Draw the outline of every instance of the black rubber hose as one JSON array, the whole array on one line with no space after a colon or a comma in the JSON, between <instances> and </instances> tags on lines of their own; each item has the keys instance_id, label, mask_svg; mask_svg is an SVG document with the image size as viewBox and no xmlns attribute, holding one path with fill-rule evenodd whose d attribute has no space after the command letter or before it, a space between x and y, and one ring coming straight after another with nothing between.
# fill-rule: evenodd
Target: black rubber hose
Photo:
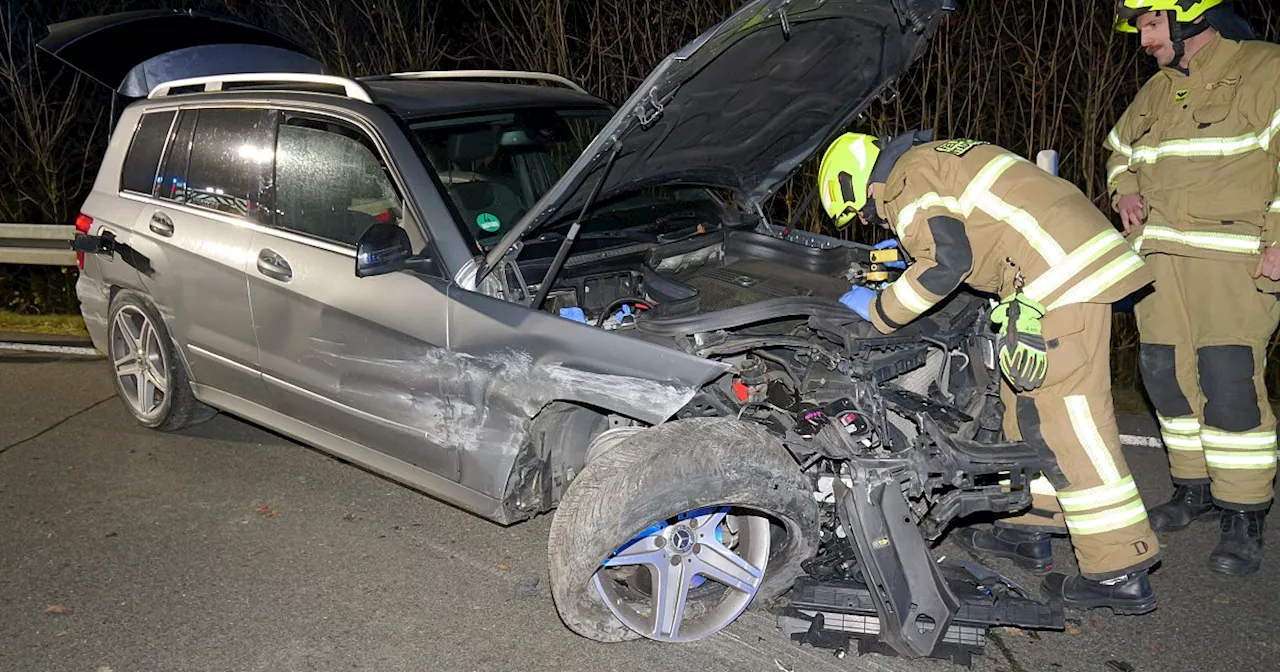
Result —
<instances>
[{"instance_id":1,"label":"black rubber hose","mask_svg":"<svg viewBox=\"0 0 1280 672\"><path fill-rule=\"evenodd\" d=\"M642 298L628 297L616 300L607 306L604 310L598 317L594 326L601 327L605 319L616 309L627 303L643 303L650 306L650 301Z\"/></svg>"},{"instance_id":2,"label":"black rubber hose","mask_svg":"<svg viewBox=\"0 0 1280 672\"><path fill-rule=\"evenodd\" d=\"M784 297L699 315L662 319L646 313L636 320L637 329L657 335L671 336L739 327L768 320L790 317L803 317L814 316L832 319L839 323L847 323L861 319L847 307L835 300L809 297Z\"/></svg>"}]
</instances>

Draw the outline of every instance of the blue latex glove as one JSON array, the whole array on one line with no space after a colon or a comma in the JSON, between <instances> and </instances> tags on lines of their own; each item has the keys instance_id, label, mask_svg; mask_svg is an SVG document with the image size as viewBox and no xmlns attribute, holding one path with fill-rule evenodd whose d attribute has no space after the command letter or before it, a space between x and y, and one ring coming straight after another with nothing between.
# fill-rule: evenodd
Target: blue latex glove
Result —
<instances>
[{"instance_id":1,"label":"blue latex glove","mask_svg":"<svg viewBox=\"0 0 1280 672\"><path fill-rule=\"evenodd\" d=\"M560 308L559 313L560 317L583 323L587 323L587 319L582 308L576 307L572 307L570 308Z\"/></svg>"},{"instance_id":2,"label":"blue latex glove","mask_svg":"<svg viewBox=\"0 0 1280 672\"><path fill-rule=\"evenodd\" d=\"M625 317L633 315L630 305L626 304L623 304L622 309L614 314L614 319L617 324L621 325Z\"/></svg>"},{"instance_id":3,"label":"blue latex glove","mask_svg":"<svg viewBox=\"0 0 1280 672\"><path fill-rule=\"evenodd\" d=\"M898 240L895 238L889 238L873 246L873 249L899 248ZM892 268L905 269L907 264L903 261L898 261L894 262L885 263L885 267Z\"/></svg>"},{"instance_id":4,"label":"blue latex glove","mask_svg":"<svg viewBox=\"0 0 1280 672\"><path fill-rule=\"evenodd\" d=\"M840 302L848 307L855 312L865 320L870 321L870 308L871 302L876 298L876 292L865 287L859 286L854 286L840 298Z\"/></svg>"}]
</instances>

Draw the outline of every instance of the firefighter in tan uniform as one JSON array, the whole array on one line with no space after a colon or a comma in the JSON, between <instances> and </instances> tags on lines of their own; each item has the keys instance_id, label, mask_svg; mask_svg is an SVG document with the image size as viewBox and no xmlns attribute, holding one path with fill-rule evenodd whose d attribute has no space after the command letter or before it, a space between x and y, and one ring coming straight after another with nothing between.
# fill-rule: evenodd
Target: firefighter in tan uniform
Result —
<instances>
[{"instance_id":1,"label":"firefighter in tan uniform","mask_svg":"<svg viewBox=\"0 0 1280 672\"><path fill-rule=\"evenodd\" d=\"M1050 534L1070 533L1081 575L1049 574L1043 590L1076 608L1109 607L1117 613L1141 614L1157 607L1146 570L1158 560L1161 548L1148 523L1146 510L1122 453L1112 405L1109 368L1111 304L1152 281L1151 273L1101 212L1070 183L997 146L970 140L924 142L914 133L883 141L869 135L846 133L829 146L820 169L821 200L838 227L857 217L895 231L898 243L915 261L898 279L878 293L866 287L855 287L841 300L887 334L927 312L962 283L1002 298L991 317L1000 327L999 361L1009 384L1005 391L1005 431L1011 437L1050 448L1066 480L1055 484L1043 475L1031 483L1033 505L1025 515L1000 521L993 530L959 529L960 543L979 553L1008 558L1038 570L1052 569Z\"/></svg>"},{"instance_id":2,"label":"firefighter in tan uniform","mask_svg":"<svg viewBox=\"0 0 1280 672\"><path fill-rule=\"evenodd\" d=\"M1153 291L1134 306L1141 338L1140 363L1144 385L1157 412L1176 490L1171 500L1151 510L1151 524L1155 530L1180 530L1200 518L1220 516L1220 541L1208 560L1212 570L1235 575L1253 574L1261 564L1265 512L1272 500L1276 461L1276 426L1265 383L1266 346L1280 319L1280 284L1280 186L1280 45L1244 40L1252 35L1248 25L1219 0L1123 0L1118 3L1116 28L1142 34L1142 46L1157 59L1162 69L1147 82L1108 136L1110 191L1130 240L1156 275Z\"/></svg>"}]
</instances>

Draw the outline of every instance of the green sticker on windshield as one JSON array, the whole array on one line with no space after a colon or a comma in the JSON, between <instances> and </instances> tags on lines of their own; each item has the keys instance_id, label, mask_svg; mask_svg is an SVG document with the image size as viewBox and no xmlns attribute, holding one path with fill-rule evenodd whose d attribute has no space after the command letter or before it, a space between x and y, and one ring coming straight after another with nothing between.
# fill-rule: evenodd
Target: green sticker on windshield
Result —
<instances>
[{"instance_id":1,"label":"green sticker on windshield","mask_svg":"<svg viewBox=\"0 0 1280 672\"><path fill-rule=\"evenodd\" d=\"M481 213L476 220L478 226L483 230L487 232L496 232L501 226L499 219L494 215L490 213Z\"/></svg>"}]
</instances>

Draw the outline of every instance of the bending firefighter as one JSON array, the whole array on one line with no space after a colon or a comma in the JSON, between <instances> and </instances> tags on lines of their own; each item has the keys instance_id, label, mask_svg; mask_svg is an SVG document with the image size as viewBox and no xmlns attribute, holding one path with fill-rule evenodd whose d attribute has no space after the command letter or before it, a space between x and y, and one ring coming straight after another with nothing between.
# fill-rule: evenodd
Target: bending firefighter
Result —
<instances>
[{"instance_id":1,"label":"bending firefighter","mask_svg":"<svg viewBox=\"0 0 1280 672\"><path fill-rule=\"evenodd\" d=\"M1151 525L1156 530L1181 530L1197 519L1220 515L1220 541L1208 559L1212 570L1231 575L1253 574L1261 565L1265 512L1272 500L1276 462L1276 425L1265 383L1267 345L1280 320L1280 246L1280 46L1252 40L1249 26L1221 0L1124 0L1118 4L1116 27L1123 32L1141 32L1141 45L1161 66L1121 117L1105 143L1112 153L1108 166L1111 198L1132 244L1155 274L1153 292L1137 301L1135 311L1141 339L1140 362L1144 386L1157 412L1176 490L1171 500L1151 510Z\"/></svg>"},{"instance_id":2,"label":"bending firefighter","mask_svg":"<svg viewBox=\"0 0 1280 672\"><path fill-rule=\"evenodd\" d=\"M1044 475L1032 482L1033 505L1025 515L999 521L993 530L959 529L960 543L981 554L1005 557L1038 570L1052 569L1050 535L1070 533L1081 573L1070 577L1057 573L1046 576L1042 589L1076 608L1110 607L1116 613L1139 614L1153 610L1157 603L1145 571L1160 558L1159 543L1148 525L1146 510L1122 453L1112 405L1109 366L1111 304L1152 281L1150 272L1099 210L1070 183L997 146L970 140L924 142L914 133L883 141L872 136L846 133L827 149L819 172L821 201L839 227L856 218L891 229L914 263L882 292L856 286L841 300L887 334L924 314L963 283L1003 298L991 316L1000 327L999 361L1009 383L1004 390L1006 435L1034 444L1049 446L1066 480L1052 484Z\"/></svg>"}]
</instances>

